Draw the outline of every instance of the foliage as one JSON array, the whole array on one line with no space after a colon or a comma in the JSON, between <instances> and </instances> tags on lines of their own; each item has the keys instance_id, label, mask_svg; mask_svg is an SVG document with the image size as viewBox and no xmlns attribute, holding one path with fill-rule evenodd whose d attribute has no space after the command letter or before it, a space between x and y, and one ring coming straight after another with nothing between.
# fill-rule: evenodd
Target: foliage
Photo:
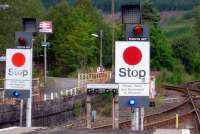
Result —
<instances>
[{"instance_id":1,"label":"foliage","mask_svg":"<svg viewBox=\"0 0 200 134\"><path fill-rule=\"evenodd\" d=\"M44 10L42 4L40 0L25 0L27 1L21 0L1 0L0 4L8 4L9 6L10 7L2 11L0 8L0 32L1 30L0 37L0 51L5 51L6 48L11 48L15 46L15 32L18 31L23 31L21 30L22 24L22 18L24 17L29 18L27 17L33 18L35 17L39 19L44 12Z\"/></svg>"},{"instance_id":2,"label":"foliage","mask_svg":"<svg viewBox=\"0 0 200 134\"><path fill-rule=\"evenodd\" d=\"M198 43L200 43L200 6L197 6L195 9L195 31L196 33L195 34L198 39Z\"/></svg>"},{"instance_id":3,"label":"foliage","mask_svg":"<svg viewBox=\"0 0 200 134\"><path fill-rule=\"evenodd\" d=\"M159 12L154 8L153 3L152 1L151 1L147 0L143 2L142 5L142 17L145 22L149 22L157 24L157 22L158 24L160 19Z\"/></svg>"},{"instance_id":4,"label":"foliage","mask_svg":"<svg viewBox=\"0 0 200 134\"><path fill-rule=\"evenodd\" d=\"M74 105L73 112L75 116L76 117L80 116L81 112L81 107L82 105L80 99L79 101L75 101Z\"/></svg>"},{"instance_id":5,"label":"foliage","mask_svg":"<svg viewBox=\"0 0 200 134\"><path fill-rule=\"evenodd\" d=\"M104 11L110 12L111 1L103 0L69 0L69 5L66 0L43 0L43 2L48 9L44 9L40 0L1 0L1 4L7 3L11 6L5 10L1 10L0 15L1 18L0 23L1 27L0 40L0 51L5 51L5 48L14 47L14 35L15 31L20 31L22 17L37 17L37 19L52 20L54 28L54 33L47 38L51 45L48 51L48 57L50 69L50 75L57 76L62 76L71 75L75 76L73 73L82 69L95 68L99 63L99 47L100 42L99 38L92 37L91 33L97 33L97 35L102 28L103 32L103 65L109 68L111 65L112 54L111 50L112 46L111 41L111 26L105 23L102 12L98 9L94 8L92 4L96 5L96 7L104 9ZM163 33L159 25L159 20L160 20L158 11L153 7L154 3L160 10L173 10L178 9L185 10L190 9L197 3L197 0L189 1L178 0L171 3L171 0L167 1L154 0L151 2L147 0L142 0L142 15L145 23L149 25L151 33L150 32L151 50L151 66L153 70L161 70L164 80L171 83L179 83L186 80L183 78L189 73L195 74L200 72L200 56L198 43L200 42L200 8L199 6L195 8L195 12L190 11L189 13L181 17L170 20L171 22L170 26L165 26L165 32L168 38L173 39L170 43ZM123 40L123 27L121 22L116 22L115 32L116 30L116 40ZM43 53L43 48L38 46L42 40L41 36L37 36L35 41L34 52L38 56ZM123 0L125 1L115 0L116 11L120 11L120 4L137 3L139 1ZM193 22L195 16L195 27ZM39 74L36 69L35 74Z\"/></svg>"},{"instance_id":6,"label":"foliage","mask_svg":"<svg viewBox=\"0 0 200 134\"><path fill-rule=\"evenodd\" d=\"M111 116L112 110L112 94L101 94L96 96L94 102L93 100L92 107L95 109L93 110L97 110L97 112L104 116Z\"/></svg>"},{"instance_id":7,"label":"foliage","mask_svg":"<svg viewBox=\"0 0 200 134\"><path fill-rule=\"evenodd\" d=\"M177 1L171 0L152 0L152 1L156 8L160 10L161 11L178 10L190 10L196 5L200 3L200 1L198 0L175 0ZM111 10L111 0L92 0L93 5L98 8L101 9L105 12L110 12ZM141 1L143 2L147 0L116 0L115 1L115 5L116 11L120 11L121 9L121 5L124 4L137 4ZM47 7L48 7L55 4L59 2L59 0L43 0L44 5ZM67 1L71 4L73 5L78 0L65 0Z\"/></svg>"},{"instance_id":8,"label":"foliage","mask_svg":"<svg viewBox=\"0 0 200 134\"><path fill-rule=\"evenodd\" d=\"M173 71L169 71L166 69L162 69L160 72L160 74L158 78L157 79L156 84L159 86L163 84L163 83L168 84L174 84L174 85L183 83L188 82L194 81L197 78L192 76L193 75L190 75L186 72L185 71L184 67L181 63L177 62L174 70Z\"/></svg>"},{"instance_id":9,"label":"foliage","mask_svg":"<svg viewBox=\"0 0 200 134\"><path fill-rule=\"evenodd\" d=\"M198 0L175 0L177 1L171 0L152 0L152 2L155 6L155 7L161 11L178 10L191 10L195 5L200 3L200 1ZM105 0L93 0L93 4L98 8L102 9L103 11L110 12L111 8L110 10L111 5L111 1ZM146 1L146 0L122 0L124 1L120 0L115 0L115 3L116 11L120 11L121 7L119 7L123 4L137 4L141 1L142 3Z\"/></svg>"},{"instance_id":10,"label":"foliage","mask_svg":"<svg viewBox=\"0 0 200 134\"><path fill-rule=\"evenodd\" d=\"M169 43L160 29L156 26L152 26L151 29L150 40L151 38L151 65L152 69L160 70L162 68L167 68L169 70L173 70L173 68L175 60L172 56L172 50Z\"/></svg>"},{"instance_id":11,"label":"foliage","mask_svg":"<svg viewBox=\"0 0 200 134\"><path fill-rule=\"evenodd\" d=\"M197 42L193 36L185 36L178 38L173 41L173 45L172 45L175 57L179 59L185 67L186 71L189 73L191 73L200 72L200 67L199 69L200 64L199 59L200 58L199 51L200 51L198 46L197 43Z\"/></svg>"},{"instance_id":12,"label":"foliage","mask_svg":"<svg viewBox=\"0 0 200 134\"><path fill-rule=\"evenodd\" d=\"M105 49L102 50L104 55L103 60L105 63L105 65L109 65L112 61L107 57L111 47L110 40L110 29L108 25L104 23L102 17L101 12L92 7L90 0L79 0L74 7L69 7L65 1L59 4L54 8L50 9L48 14L48 18L52 17L54 24L54 34L51 35L49 39L50 39L52 45L51 52L56 62L53 66L57 69L56 73L59 72L59 75L65 75L74 71L80 68L85 68L90 65L96 66L99 53L99 39L91 36L92 33L98 33L102 28L104 32L104 38L103 45Z\"/></svg>"}]
</instances>

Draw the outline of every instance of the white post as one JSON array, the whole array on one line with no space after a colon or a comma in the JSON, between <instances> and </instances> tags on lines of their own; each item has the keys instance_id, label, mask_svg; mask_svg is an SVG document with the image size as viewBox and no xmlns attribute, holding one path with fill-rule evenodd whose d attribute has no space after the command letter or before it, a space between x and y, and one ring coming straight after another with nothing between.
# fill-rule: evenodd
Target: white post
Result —
<instances>
[{"instance_id":1,"label":"white post","mask_svg":"<svg viewBox=\"0 0 200 134\"><path fill-rule=\"evenodd\" d=\"M27 99L27 103L26 116L26 127L31 127L32 125L32 90L30 90L30 94L31 94L30 98Z\"/></svg>"},{"instance_id":2,"label":"white post","mask_svg":"<svg viewBox=\"0 0 200 134\"><path fill-rule=\"evenodd\" d=\"M53 92L51 92L51 94L50 99L53 100L54 99Z\"/></svg>"},{"instance_id":3,"label":"white post","mask_svg":"<svg viewBox=\"0 0 200 134\"><path fill-rule=\"evenodd\" d=\"M135 112L133 108L131 110L131 130L134 130L132 131L136 130L135 125Z\"/></svg>"},{"instance_id":4,"label":"white post","mask_svg":"<svg viewBox=\"0 0 200 134\"><path fill-rule=\"evenodd\" d=\"M113 94L112 103L112 116L113 124L112 122L113 128L114 129L119 129L119 102L118 104L119 100L118 96L114 95Z\"/></svg>"},{"instance_id":5,"label":"white post","mask_svg":"<svg viewBox=\"0 0 200 134\"><path fill-rule=\"evenodd\" d=\"M68 90L65 90L65 94L67 97L68 93Z\"/></svg>"},{"instance_id":6,"label":"white post","mask_svg":"<svg viewBox=\"0 0 200 134\"><path fill-rule=\"evenodd\" d=\"M141 116L140 120L141 119L140 121L141 125L140 130L143 131L144 129L144 107L141 107L140 111L141 109L140 113L141 111L141 115L140 118Z\"/></svg>"},{"instance_id":7,"label":"white post","mask_svg":"<svg viewBox=\"0 0 200 134\"><path fill-rule=\"evenodd\" d=\"M30 83L30 88L31 86L30 91L30 98L27 99L27 103L26 116L26 127L31 127L32 125L32 71L30 71L31 78ZM31 62L33 60L32 57L32 48L31 51L31 60L30 58ZM32 64L31 66L30 64L31 68L30 70L32 70Z\"/></svg>"},{"instance_id":8,"label":"white post","mask_svg":"<svg viewBox=\"0 0 200 134\"><path fill-rule=\"evenodd\" d=\"M44 101L48 100L47 99L47 95L45 93L44 95Z\"/></svg>"},{"instance_id":9,"label":"white post","mask_svg":"<svg viewBox=\"0 0 200 134\"><path fill-rule=\"evenodd\" d=\"M73 89L70 89L70 95L73 95Z\"/></svg>"},{"instance_id":10,"label":"white post","mask_svg":"<svg viewBox=\"0 0 200 134\"><path fill-rule=\"evenodd\" d=\"M139 108L136 108L135 112L136 116L136 131L139 131L139 116L140 118L139 113Z\"/></svg>"},{"instance_id":11,"label":"white post","mask_svg":"<svg viewBox=\"0 0 200 134\"><path fill-rule=\"evenodd\" d=\"M139 108L135 108L134 111L132 108L131 112L132 110L131 117L131 129L134 131L139 131Z\"/></svg>"},{"instance_id":12,"label":"white post","mask_svg":"<svg viewBox=\"0 0 200 134\"><path fill-rule=\"evenodd\" d=\"M20 127L24 126L23 125L23 99L21 99L20 102Z\"/></svg>"}]
</instances>

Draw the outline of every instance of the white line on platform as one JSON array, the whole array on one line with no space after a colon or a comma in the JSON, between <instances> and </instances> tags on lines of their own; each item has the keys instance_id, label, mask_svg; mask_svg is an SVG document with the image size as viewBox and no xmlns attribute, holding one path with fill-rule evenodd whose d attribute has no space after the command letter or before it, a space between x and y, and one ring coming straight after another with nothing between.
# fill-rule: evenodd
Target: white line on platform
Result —
<instances>
[{"instance_id":1,"label":"white line on platform","mask_svg":"<svg viewBox=\"0 0 200 134\"><path fill-rule=\"evenodd\" d=\"M8 127L10 128L6 128L0 129L0 132L10 130L15 129L20 127Z\"/></svg>"}]
</instances>

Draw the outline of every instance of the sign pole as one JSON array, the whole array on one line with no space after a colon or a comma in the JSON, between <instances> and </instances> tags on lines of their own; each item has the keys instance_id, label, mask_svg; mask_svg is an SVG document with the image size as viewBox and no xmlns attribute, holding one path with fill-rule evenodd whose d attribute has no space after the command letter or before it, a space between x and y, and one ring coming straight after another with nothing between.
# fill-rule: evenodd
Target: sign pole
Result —
<instances>
[{"instance_id":1,"label":"sign pole","mask_svg":"<svg viewBox=\"0 0 200 134\"><path fill-rule=\"evenodd\" d=\"M144 129L144 107L141 107L140 110L141 113L140 118L140 124L141 122L140 130L143 131Z\"/></svg>"},{"instance_id":2,"label":"sign pole","mask_svg":"<svg viewBox=\"0 0 200 134\"><path fill-rule=\"evenodd\" d=\"M87 104L86 108L87 106L87 112L86 110L87 114L86 112L87 122L87 128L90 129L91 129L92 125L91 127L91 96L89 95L87 95L86 106Z\"/></svg>"},{"instance_id":3,"label":"sign pole","mask_svg":"<svg viewBox=\"0 0 200 134\"><path fill-rule=\"evenodd\" d=\"M135 118L136 116L135 120L136 122L135 121L136 125L135 128L137 132L138 130L139 132L139 108L136 108L135 111Z\"/></svg>"},{"instance_id":4,"label":"sign pole","mask_svg":"<svg viewBox=\"0 0 200 134\"><path fill-rule=\"evenodd\" d=\"M134 108L131 108L131 130L133 130L134 132L135 128L135 117Z\"/></svg>"},{"instance_id":5,"label":"sign pole","mask_svg":"<svg viewBox=\"0 0 200 134\"><path fill-rule=\"evenodd\" d=\"M26 127L31 127L32 125L32 71L30 71L31 75L30 86L30 98L27 99L27 103L26 116ZM30 59L32 62L32 53L33 55L32 51L33 52L31 47L30 51L31 49L31 59ZM30 65L31 69L29 70L32 70L32 64Z\"/></svg>"},{"instance_id":6,"label":"sign pole","mask_svg":"<svg viewBox=\"0 0 200 134\"><path fill-rule=\"evenodd\" d=\"M47 75L47 52L46 47L47 47L45 44L44 49L44 79L45 85L46 87ZM44 42L46 45L46 33L44 33Z\"/></svg>"},{"instance_id":7,"label":"sign pole","mask_svg":"<svg viewBox=\"0 0 200 134\"><path fill-rule=\"evenodd\" d=\"M112 102L112 115L113 125L113 129L119 129L119 109L118 96L117 95L113 95Z\"/></svg>"},{"instance_id":8,"label":"sign pole","mask_svg":"<svg viewBox=\"0 0 200 134\"><path fill-rule=\"evenodd\" d=\"M20 127L24 126L23 125L23 99L21 99L20 102Z\"/></svg>"},{"instance_id":9,"label":"sign pole","mask_svg":"<svg viewBox=\"0 0 200 134\"><path fill-rule=\"evenodd\" d=\"M115 129L115 110L114 99L114 95L112 98L112 128Z\"/></svg>"},{"instance_id":10,"label":"sign pole","mask_svg":"<svg viewBox=\"0 0 200 134\"><path fill-rule=\"evenodd\" d=\"M131 109L131 130L135 131L139 131L139 108L134 108L136 109L132 108Z\"/></svg>"},{"instance_id":11,"label":"sign pole","mask_svg":"<svg viewBox=\"0 0 200 134\"><path fill-rule=\"evenodd\" d=\"M31 76L30 85L30 98L27 99L27 103L26 116L26 127L31 127L32 125L32 71L30 71ZM32 49L33 51L32 47L30 50L31 50L31 56L30 60L32 61L33 60L32 57L33 52ZM32 70L32 64L30 65L31 69L29 70Z\"/></svg>"}]
</instances>

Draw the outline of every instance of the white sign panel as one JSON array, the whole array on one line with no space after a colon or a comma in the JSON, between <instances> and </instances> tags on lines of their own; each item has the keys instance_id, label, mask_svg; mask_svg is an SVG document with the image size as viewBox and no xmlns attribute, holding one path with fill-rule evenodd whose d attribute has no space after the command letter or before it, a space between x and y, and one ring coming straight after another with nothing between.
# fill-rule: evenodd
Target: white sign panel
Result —
<instances>
[{"instance_id":1,"label":"white sign panel","mask_svg":"<svg viewBox=\"0 0 200 134\"><path fill-rule=\"evenodd\" d=\"M32 50L30 49L7 49L6 54L6 76L5 89L29 89L31 88L32 76Z\"/></svg>"},{"instance_id":2,"label":"white sign panel","mask_svg":"<svg viewBox=\"0 0 200 134\"><path fill-rule=\"evenodd\" d=\"M52 31L52 21L41 21L39 24L39 32L44 33L52 33L53 29Z\"/></svg>"},{"instance_id":3,"label":"white sign panel","mask_svg":"<svg viewBox=\"0 0 200 134\"><path fill-rule=\"evenodd\" d=\"M116 42L115 51L115 82L118 83L134 83L139 84L149 83L150 79L149 77L150 75L150 43L146 41L118 41Z\"/></svg>"},{"instance_id":4,"label":"white sign panel","mask_svg":"<svg viewBox=\"0 0 200 134\"><path fill-rule=\"evenodd\" d=\"M90 89L118 89L118 84L87 84L87 88Z\"/></svg>"},{"instance_id":5,"label":"white sign panel","mask_svg":"<svg viewBox=\"0 0 200 134\"><path fill-rule=\"evenodd\" d=\"M19 80L7 80L5 81L6 83L6 89L16 89L25 90L29 90L31 86L31 81Z\"/></svg>"},{"instance_id":6,"label":"white sign panel","mask_svg":"<svg viewBox=\"0 0 200 134\"><path fill-rule=\"evenodd\" d=\"M149 84L119 84L119 96L149 96Z\"/></svg>"}]
</instances>

